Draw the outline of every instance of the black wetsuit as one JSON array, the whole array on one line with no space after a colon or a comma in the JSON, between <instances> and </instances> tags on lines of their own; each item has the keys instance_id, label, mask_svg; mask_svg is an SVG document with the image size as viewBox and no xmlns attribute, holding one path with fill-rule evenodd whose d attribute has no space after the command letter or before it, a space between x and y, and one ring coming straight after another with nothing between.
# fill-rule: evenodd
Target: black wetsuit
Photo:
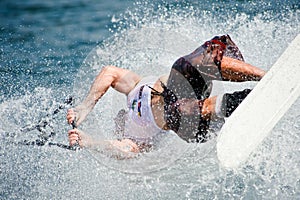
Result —
<instances>
[{"instance_id":1,"label":"black wetsuit","mask_svg":"<svg viewBox=\"0 0 300 200\"><path fill-rule=\"evenodd\" d=\"M207 131L209 127L209 120L204 120L201 115L201 111L203 102L210 95L211 89L211 84L212 80L226 80L222 77L221 70L222 55L244 61L242 54L238 48L228 35L224 35L222 36L217 36L206 42L190 54L180 58L173 64L167 84L168 85L164 86L165 116L168 128L174 131L183 139L189 142L205 142L208 138ZM233 111L248 94L250 90L224 95L224 112L225 116L229 116ZM193 100L197 99L199 103L198 108L200 112L191 114L183 114L178 107L187 105L185 99ZM227 109L227 100L229 100L230 108Z\"/></svg>"}]
</instances>

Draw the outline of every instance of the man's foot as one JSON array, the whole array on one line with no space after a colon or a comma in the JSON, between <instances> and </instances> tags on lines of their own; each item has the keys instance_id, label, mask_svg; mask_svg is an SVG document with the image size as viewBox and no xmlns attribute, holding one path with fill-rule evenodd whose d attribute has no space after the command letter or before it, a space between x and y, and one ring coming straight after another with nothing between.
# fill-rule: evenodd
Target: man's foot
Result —
<instances>
[{"instance_id":1,"label":"man's foot","mask_svg":"<svg viewBox=\"0 0 300 200\"><path fill-rule=\"evenodd\" d=\"M222 102L222 111L225 117L229 117L234 111L241 103L247 96L251 91L250 89L245 89L245 90L232 93L233 94L227 94L229 93L224 94Z\"/></svg>"}]
</instances>

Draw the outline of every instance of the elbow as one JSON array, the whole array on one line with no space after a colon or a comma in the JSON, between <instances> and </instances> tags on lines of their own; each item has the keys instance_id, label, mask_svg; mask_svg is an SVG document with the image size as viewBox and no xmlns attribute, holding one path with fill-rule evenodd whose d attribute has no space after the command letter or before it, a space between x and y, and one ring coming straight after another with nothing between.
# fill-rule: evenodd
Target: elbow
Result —
<instances>
[{"instance_id":1,"label":"elbow","mask_svg":"<svg viewBox=\"0 0 300 200\"><path fill-rule=\"evenodd\" d=\"M112 74L116 73L117 66L116 68L116 66L108 65L106 66L104 66L101 71L100 74L102 73L105 74Z\"/></svg>"},{"instance_id":2,"label":"elbow","mask_svg":"<svg viewBox=\"0 0 300 200\"><path fill-rule=\"evenodd\" d=\"M104 66L101 71L100 74L102 78L103 79L104 79L106 83L110 83L110 87L111 86L113 87L115 83L119 76L118 71L119 68L115 67L117 66L107 65L109 66Z\"/></svg>"}]
</instances>

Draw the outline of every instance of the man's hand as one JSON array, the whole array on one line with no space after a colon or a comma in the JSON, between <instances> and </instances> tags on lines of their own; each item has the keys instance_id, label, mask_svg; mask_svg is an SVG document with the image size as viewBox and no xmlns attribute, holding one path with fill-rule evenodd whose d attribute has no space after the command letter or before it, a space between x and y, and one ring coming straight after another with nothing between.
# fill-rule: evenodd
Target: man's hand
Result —
<instances>
[{"instance_id":1,"label":"man's hand","mask_svg":"<svg viewBox=\"0 0 300 200\"><path fill-rule=\"evenodd\" d=\"M69 109L67 112L67 116L66 117L69 124L72 124L74 120L75 122L76 117L77 119L76 115L76 111L75 113L74 109Z\"/></svg>"},{"instance_id":2,"label":"man's hand","mask_svg":"<svg viewBox=\"0 0 300 200\"><path fill-rule=\"evenodd\" d=\"M68 131L69 145L72 146L76 144L77 143L78 143L80 147L86 147L90 144L91 140L91 138L83 132L77 129L73 129Z\"/></svg>"},{"instance_id":3,"label":"man's hand","mask_svg":"<svg viewBox=\"0 0 300 200\"><path fill-rule=\"evenodd\" d=\"M75 122L76 127L78 127L86 117L90 111L91 109L92 108L87 108L83 106L77 106L76 108L72 108L67 111L67 115L66 117L69 124L72 124L74 120L76 123Z\"/></svg>"}]
</instances>

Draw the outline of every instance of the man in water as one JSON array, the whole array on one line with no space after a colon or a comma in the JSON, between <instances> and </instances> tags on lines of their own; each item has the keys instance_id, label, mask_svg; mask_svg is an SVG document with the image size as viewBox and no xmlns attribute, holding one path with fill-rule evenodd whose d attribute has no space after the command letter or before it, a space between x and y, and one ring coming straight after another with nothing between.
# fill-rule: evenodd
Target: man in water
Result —
<instances>
[{"instance_id":1,"label":"man in water","mask_svg":"<svg viewBox=\"0 0 300 200\"><path fill-rule=\"evenodd\" d=\"M70 145L73 145L78 142L80 146L85 147L97 146L105 149L114 150L120 153L137 153L143 151L143 148L151 143L158 134L174 131L179 137L188 142L206 142L209 138L208 130L211 121L218 120L222 121L225 117L229 117L231 114L249 93L252 90L248 89L230 94L228 93L215 96L210 96L213 80L242 82L240 81L258 81L264 76L265 72L258 68L244 62L241 52L228 35L222 36L217 36L206 42L190 54L179 58L173 65L169 75L158 77L142 77L131 71L113 66L107 66L102 69L93 83L87 96L82 103L72 109L68 109L67 118L69 124L76 120L76 126L80 125L99 100L107 91L111 87L127 96L128 111L126 115L125 125L122 139L118 140L105 140L100 141L94 140L78 129L73 129L68 132Z\"/></svg>"}]
</instances>

